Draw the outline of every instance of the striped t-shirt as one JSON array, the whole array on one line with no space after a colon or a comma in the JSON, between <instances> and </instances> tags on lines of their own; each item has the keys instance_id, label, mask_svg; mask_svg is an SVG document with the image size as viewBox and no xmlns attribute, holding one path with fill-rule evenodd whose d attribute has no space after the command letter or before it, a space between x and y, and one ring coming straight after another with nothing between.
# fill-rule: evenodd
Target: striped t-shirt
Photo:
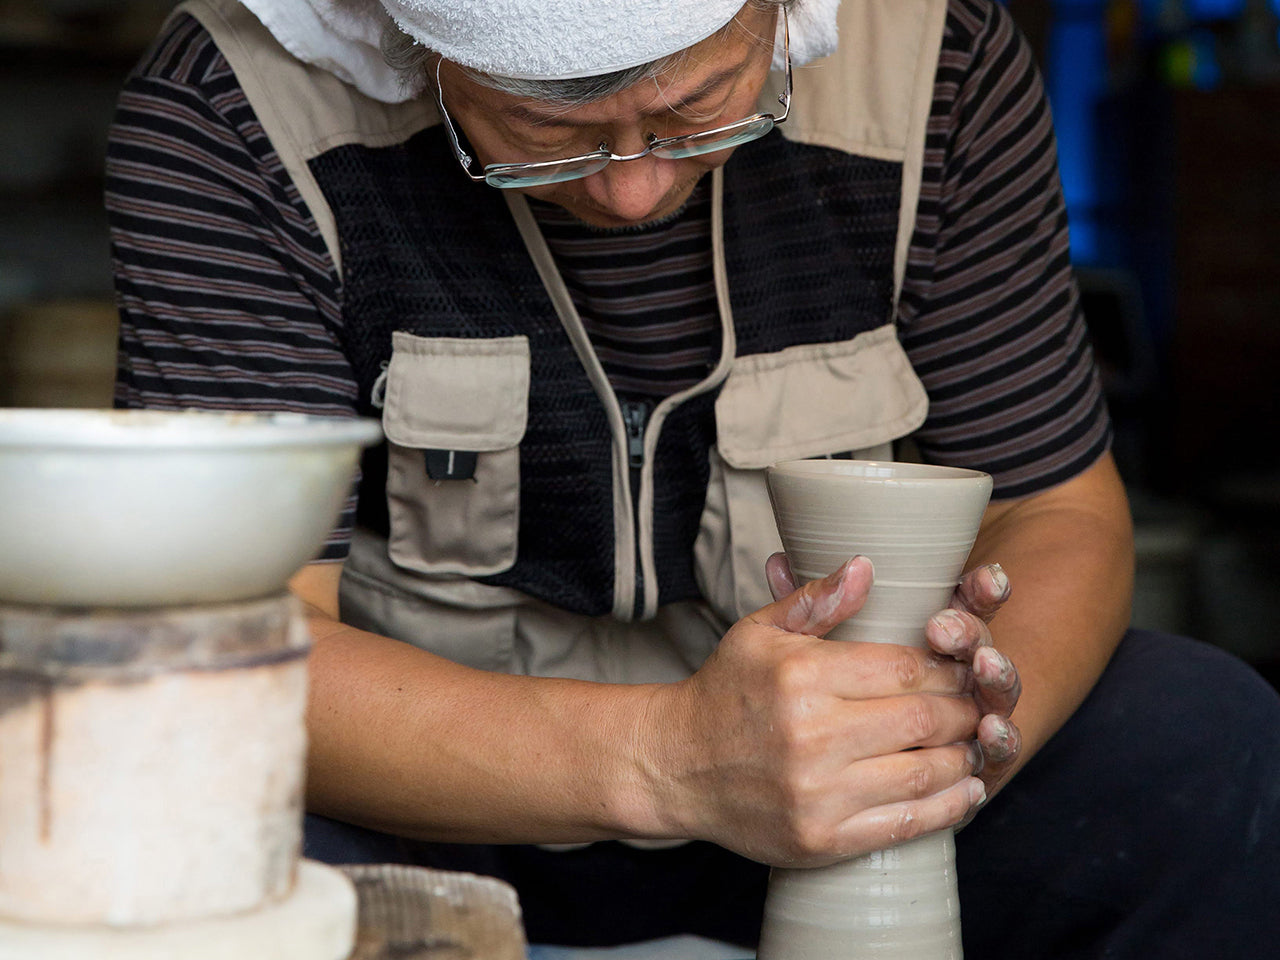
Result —
<instances>
[{"instance_id":1,"label":"striped t-shirt","mask_svg":"<svg viewBox=\"0 0 1280 960\"><path fill-rule=\"evenodd\" d=\"M1026 496L1071 478L1094 462L1109 443L1109 425L1070 267L1066 219L1048 104L1028 46L1002 8L989 0L950 0L926 141L922 187L899 307L898 334L930 398L928 417L913 438L925 461L983 469L994 476L996 498ZM279 409L352 416L358 390L339 338L343 323L341 282L317 227L225 60L197 20L178 16L130 76L122 93L108 149L107 200L122 326L117 404L129 407ZM709 200L700 189L675 219L632 231L604 235L542 204L536 214L602 360L620 394L652 398L669 394L704 376L720 344L710 269ZM345 555L354 511L354 498L323 554L334 560Z\"/></svg>"},{"instance_id":2,"label":"striped t-shirt","mask_svg":"<svg viewBox=\"0 0 1280 960\"><path fill-rule=\"evenodd\" d=\"M652 402L694 386L705 379L719 357L720 323L715 292L711 243L711 203L709 181L704 177L678 213L657 223L636 228L598 229L586 226L558 205L531 200L530 206L613 388L620 397Z\"/></svg>"}]
</instances>

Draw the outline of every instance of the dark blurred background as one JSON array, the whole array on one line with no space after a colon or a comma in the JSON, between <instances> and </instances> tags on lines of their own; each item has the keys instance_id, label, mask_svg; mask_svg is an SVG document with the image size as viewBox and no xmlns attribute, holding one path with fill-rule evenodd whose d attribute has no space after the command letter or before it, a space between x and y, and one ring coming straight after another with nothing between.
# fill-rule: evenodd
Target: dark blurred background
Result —
<instances>
[{"instance_id":1,"label":"dark blurred background","mask_svg":"<svg viewBox=\"0 0 1280 960\"><path fill-rule=\"evenodd\" d=\"M1280 681L1280 633L1271 609L1280 598L1280 389L1280 0L1008 0L1008 6L1040 55L1056 120L1075 261L1116 427L1115 451L1134 505L1139 563L1134 623L1194 635L1232 650ZM96 406L109 404L115 333L101 175L106 132L118 86L173 4L172 0L0 0L0 405Z\"/></svg>"}]
</instances>

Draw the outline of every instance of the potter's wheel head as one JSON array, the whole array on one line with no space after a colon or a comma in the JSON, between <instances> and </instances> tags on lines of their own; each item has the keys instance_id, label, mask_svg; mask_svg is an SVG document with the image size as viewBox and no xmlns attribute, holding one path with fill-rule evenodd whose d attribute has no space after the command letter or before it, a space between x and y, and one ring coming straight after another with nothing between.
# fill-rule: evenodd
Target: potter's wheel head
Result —
<instances>
[{"instance_id":1,"label":"potter's wheel head","mask_svg":"<svg viewBox=\"0 0 1280 960\"><path fill-rule=\"evenodd\" d=\"M344 505L361 449L380 440L381 428L370 420L315 418L301 415L195 412L0 409L0 500L6 517L0 527L0 602L41 605L134 607L183 605L243 600L280 592L298 567L315 558Z\"/></svg>"}]
</instances>

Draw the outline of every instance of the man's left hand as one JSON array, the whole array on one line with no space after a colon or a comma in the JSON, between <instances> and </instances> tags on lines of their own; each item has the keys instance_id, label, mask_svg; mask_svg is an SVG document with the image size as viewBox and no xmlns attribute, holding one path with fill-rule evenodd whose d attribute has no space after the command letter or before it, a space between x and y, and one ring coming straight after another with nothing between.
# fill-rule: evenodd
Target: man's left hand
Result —
<instances>
[{"instance_id":1,"label":"man's left hand","mask_svg":"<svg viewBox=\"0 0 1280 960\"><path fill-rule=\"evenodd\" d=\"M974 568L964 576L952 596L952 605L931 618L926 627L926 640L936 655L957 660L970 666L973 678L972 695L982 714L977 740L985 762L979 775L987 785L987 794L990 798L1011 774L1021 747L1021 736L1016 725L1009 719L1021 694L1021 681L1015 665L994 647L988 624L1011 594L1009 580L997 563ZM766 563L766 575L775 600L795 589L796 584L784 554L774 554Z\"/></svg>"}]
</instances>

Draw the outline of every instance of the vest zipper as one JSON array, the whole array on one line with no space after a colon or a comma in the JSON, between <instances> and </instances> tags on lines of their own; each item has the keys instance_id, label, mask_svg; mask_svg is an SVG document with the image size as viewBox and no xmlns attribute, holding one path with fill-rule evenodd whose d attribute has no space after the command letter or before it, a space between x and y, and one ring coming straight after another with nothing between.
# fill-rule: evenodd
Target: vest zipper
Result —
<instances>
[{"instance_id":1,"label":"vest zipper","mask_svg":"<svg viewBox=\"0 0 1280 960\"><path fill-rule=\"evenodd\" d=\"M641 554L640 529L640 494L644 461L644 442L646 427L651 411L650 405L646 401L627 400L618 398L627 437L627 442L633 529L635 533L635 584L633 600L633 620L641 620L645 607L645 587Z\"/></svg>"}]
</instances>

